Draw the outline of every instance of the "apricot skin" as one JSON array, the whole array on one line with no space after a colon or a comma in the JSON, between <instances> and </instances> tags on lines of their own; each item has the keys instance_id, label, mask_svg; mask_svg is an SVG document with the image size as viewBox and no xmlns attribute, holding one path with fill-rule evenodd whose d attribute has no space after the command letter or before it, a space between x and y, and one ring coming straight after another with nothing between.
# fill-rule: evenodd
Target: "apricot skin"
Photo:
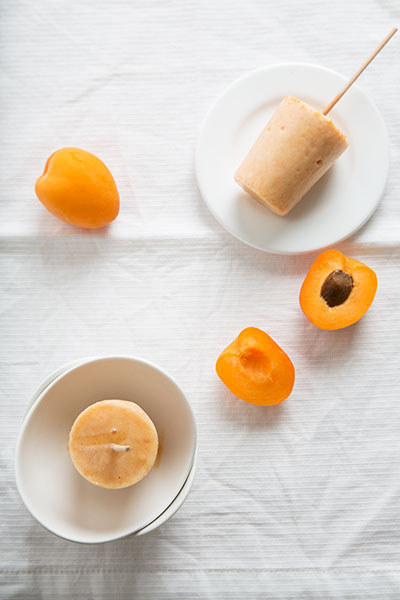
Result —
<instances>
[{"instance_id":1,"label":"apricot skin","mask_svg":"<svg viewBox=\"0 0 400 600\"><path fill-rule=\"evenodd\" d=\"M295 374L294 366L288 356L270 336L258 328L250 327L243 330L238 336L220 355L216 364L216 370L219 377L232 393L241 399L249 403L266 406L280 403L290 395L294 384Z\"/></svg>"},{"instance_id":2,"label":"apricot skin","mask_svg":"<svg viewBox=\"0 0 400 600\"><path fill-rule=\"evenodd\" d=\"M43 174L36 180L35 190L38 198L50 213L68 223L85 228L92 229L103 227L115 219L119 212L119 195L114 179L105 164L93 154L77 148L63 148L53 153L47 160Z\"/></svg>"},{"instance_id":3,"label":"apricot skin","mask_svg":"<svg viewBox=\"0 0 400 600\"><path fill-rule=\"evenodd\" d=\"M364 263L343 255L340 251L332 249L324 252L315 259L303 283L300 293L300 305L307 318L317 327L324 330L337 330L350 326L362 318L373 302L377 288L377 278L375 272ZM350 276L353 281L353 287L343 303L330 307L321 294L321 290L328 277L335 271L340 271Z\"/></svg>"}]
</instances>

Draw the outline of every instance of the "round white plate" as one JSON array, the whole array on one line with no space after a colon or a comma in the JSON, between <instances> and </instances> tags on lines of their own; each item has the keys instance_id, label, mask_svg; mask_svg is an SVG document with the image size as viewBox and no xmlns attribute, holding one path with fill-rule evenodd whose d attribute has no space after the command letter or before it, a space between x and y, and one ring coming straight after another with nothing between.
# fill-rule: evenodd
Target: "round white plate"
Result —
<instances>
[{"instance_id":1,"label":"round white plate","mask_svg":"<svg viewBox=\"0 0 400 600\"><path fill-rule=\"evenodd\" d=\"M235 82L219 97L206 118L201 131L196 152L196 174L199 188L206 204L217 220L233 235L249 245L268 252L287 254L310 252L335 244L351 235L369 219L377 207L385 186L389 164L389 144L384 122L374 104L357 86L352 86L329 115L336 125L348 137L349 147L332 167L289 214L283 217L276 215L253 199L234 182L234 173L284 96L289 94L296 96L321 111L346 83L345 77L331 70L314 65L300 64L282 64L264 68L249 73Z\"/></svg>"},{"instance_id":2,"label":"round white plate","mask_svg":"<svg viewBox=\"0 0 400 600\"><path fill-rule=\"evenodd\" d=\"M164 371L146 361L129 357L111 357L91 360L63 372L44 389L26 415L17 445L16 464L16 477L18 489L26 506L37 520L54 533L69 540L87 543L100 543L138 532L158 519L175 501L186 483L193 466L196 447L196 433L194 417L187 400L178 386ZM159 433L162 445L161 460L143 480L134 486L120 490L107 490L94 486L81 477L72 465L67 448L69 430L75 418L85 407L99 400L113 397L135 401L149 414Z\"/></svg>"}]
</instances>

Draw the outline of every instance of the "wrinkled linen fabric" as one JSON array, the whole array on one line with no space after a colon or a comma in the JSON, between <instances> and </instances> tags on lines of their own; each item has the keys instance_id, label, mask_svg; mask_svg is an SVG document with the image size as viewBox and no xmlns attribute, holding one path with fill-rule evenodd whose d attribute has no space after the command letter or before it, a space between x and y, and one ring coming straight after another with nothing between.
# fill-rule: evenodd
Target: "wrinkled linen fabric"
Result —
<instances>
[{"instance_id":1,"label":"wrinkled linen fabric","mask_svg":"<svg viewBox=\"0 0 400 600\"><path fill-rule=\"evenodd\" d=\"M316 2L237 0L128 1L4 0L0 6L1 200L0 210L1 314L0 597L24 599L84 598L95 599L235 598L396 600L400 594L399 500L400 342L400 120L399 39L395 38L358 82L376 103L386 122L391 144L392 167L383 199L372 220L358 233L337 248L369 265L378 273L379 289L370 313L354 327L336 332L321 332L305 319L298 305L299 288L314 256L273 256L245 246L226 233L211 216L201 198L194 179L194 149L202 119L217 95L236 78L257 67L293 60L321 64L350 76L390 28L399 23L400 6L397 0ZM178 380L192 403L199 429L199 466L192 490L181 510L166 525L146 536L95 546L78 545L59 539L42 528L29 514L17 493L14 477L15 444L27 404L42 379L58 366L82 356L114 354L135 354L159 364ZM121 194L121 211L118 220L105 230L88 232L69 227L46 212L34 195L34 182L53 150L66 146L82 147L101 157L113 173ZM253 407L233 397L218 379L213 368L218 354L244 326L264 328L287 352L296 366L296 382L291 399L274 408Z\"/></svg>"}]
</instances>

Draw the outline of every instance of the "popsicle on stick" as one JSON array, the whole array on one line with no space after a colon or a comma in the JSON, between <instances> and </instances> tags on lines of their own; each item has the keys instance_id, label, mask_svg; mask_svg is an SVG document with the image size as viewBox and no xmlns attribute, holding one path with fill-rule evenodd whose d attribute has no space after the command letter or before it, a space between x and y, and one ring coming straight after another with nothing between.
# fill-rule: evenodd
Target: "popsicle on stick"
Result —
<instances>
[{"instance_id":1,"label":"popsicle on stick","mask_svg":"<svg viewBox=\"0 0 400 600\"><path fill-rule=\"evenodd\" d=\"M286 215L327 171L348 146L346 137L327 116L329 112L396 32L394 27L372 54L321 113L292 95L284 97L271 119L254 144L236 172L235 181L259 202L281 216Z\"/></svg>"}]
</instances>

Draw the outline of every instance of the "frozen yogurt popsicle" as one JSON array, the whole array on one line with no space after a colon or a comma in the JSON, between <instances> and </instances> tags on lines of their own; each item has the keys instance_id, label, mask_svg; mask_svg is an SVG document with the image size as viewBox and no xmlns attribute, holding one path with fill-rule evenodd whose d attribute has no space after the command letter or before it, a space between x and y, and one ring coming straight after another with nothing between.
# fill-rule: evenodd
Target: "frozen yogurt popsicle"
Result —
<instances>
[{"instance_id":1,"label":"frozen yogurt popsicle","mask_svg":"<svg viewBox=\"0 0 400 600\"><path fill-rule=\"evenodd\" d=\"M252 147L235 174L235 181L259 202L279 215L286 215L327 171L348 146L347 138L336 127L330 119L297 98L293 96L285 96L273 116Z\"/></svg>"},{"instance_id":2,"label":"frozen yogurt popsicle","mask_svg":"<svg viewBox=\"0 0 400 600\"><path fill-rule=\"evenodd\" d=\"M158 447L158 438L156 429L149 416L136 404L130 401L112 399L98 402L87 407L76 419L71 429L69 437L69 450L72 461L79 473L92 483L100 487L109 488L124 488L140 481L151 469L156 459Z\"/></svg>"}]
</instances>

